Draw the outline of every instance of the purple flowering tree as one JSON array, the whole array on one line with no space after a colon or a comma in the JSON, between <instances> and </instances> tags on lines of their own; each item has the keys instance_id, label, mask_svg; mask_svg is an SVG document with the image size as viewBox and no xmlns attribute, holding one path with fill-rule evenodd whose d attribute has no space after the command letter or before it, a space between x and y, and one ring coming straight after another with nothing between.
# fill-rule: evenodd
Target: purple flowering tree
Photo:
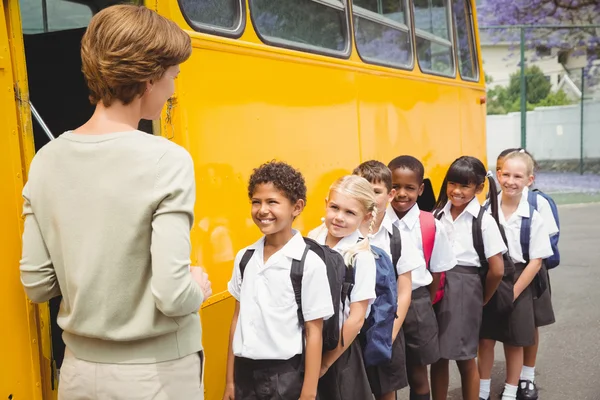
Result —
<instances>
[{"instance_id":1,"label":"purple flowering tree","mask_svg":"<svg viewBox=\"0 0 600 400\"><path fill-rule=\"evenodd\" d=\"M478 8L480 26L503 25L587 25L600 24L600 0L483 0ZM539 46L569 50L575 50L577 54L587 54L588 70L593 61L600 58L600 28L562 29L549 29L537 28L525 30L527 48L535 48ZM515 44L519 42L519 30L511 30L497 31L488 31L490 36L499 40L508 39Z\"/></svg>"}]
</instances>

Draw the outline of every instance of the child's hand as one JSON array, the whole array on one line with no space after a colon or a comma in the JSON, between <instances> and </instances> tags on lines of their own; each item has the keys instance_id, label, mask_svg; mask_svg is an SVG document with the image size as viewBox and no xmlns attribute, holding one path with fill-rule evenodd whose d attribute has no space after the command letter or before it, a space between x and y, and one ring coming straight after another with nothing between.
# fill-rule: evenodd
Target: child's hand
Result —
<instances>
[{"instance_id":1,"label":"child's hand","mask_svg":"<svg viewBox=\"0 0 600 400\"><path fill-rule=\"evenodd\" d=\"M210 280L208 279L208 275L202 267L191 267L190 270L193 278L197 283L200 287L203 293L204 297L205 302L212 294L212 289Z\"/></svg>"},{"instance_id":2,"label":"child's hand","mask_svg":"<svg viewBox=\"0 0 600 400\"><path fill-rule=\"evenodd\" d=\"M316 395L312 395L303 393L301 393L299 400L312 400L316 399Z\"/></svg>"},{"instance_id":3,"label":"child's hand","mask_svg":"<svg viewBox=\"0 0 600 400\"><path fill-rule=\"evenodd\" d=\"M226 387L225 392L223 398L223 400L235 400L235 388L234 384L228 384Z\"/></svg>"}]
</instances>

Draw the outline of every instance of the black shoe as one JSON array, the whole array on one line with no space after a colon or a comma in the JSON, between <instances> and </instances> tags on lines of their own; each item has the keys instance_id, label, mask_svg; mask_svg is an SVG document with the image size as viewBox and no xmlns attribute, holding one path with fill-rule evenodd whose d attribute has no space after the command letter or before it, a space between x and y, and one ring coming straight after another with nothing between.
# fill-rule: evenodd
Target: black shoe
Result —
<instances>
[{"instance_id":1,"label":"black shoe","mask_svg":"<svg viewBox=\"0 0 600 400\"><path fill-rule=\"evenodd\" d=\"M527 380L520 380L517 393L517 400L538 400L538 391L536 386L534 382Z\"/></svg>"},{"instance_id":2,"label":"black shoe","mask_svg":"<svg viewBox=\"0 0 600 400\"><path fill-rule=\"evenodd\" d=\"M480 397L479 400L490 400L489 396L487 399L484 399Z\"/></svg>"}]
</instances>

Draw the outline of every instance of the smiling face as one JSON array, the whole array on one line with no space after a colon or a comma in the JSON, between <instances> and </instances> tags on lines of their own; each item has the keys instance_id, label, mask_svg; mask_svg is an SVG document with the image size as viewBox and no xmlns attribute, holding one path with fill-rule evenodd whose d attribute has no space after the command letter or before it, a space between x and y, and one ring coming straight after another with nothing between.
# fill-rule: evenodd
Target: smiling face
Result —
<instances>
[{"instance_id":1,"label":"smiling face","mask_svg":"<svg viewBox=\"0 0 600 400\"><path fill-rule=\"evenodd\" d=\"M517 158L508 158L503 164L501 169L498 174L499 182L502 188L502 195L509 197L521 197L524 188L532 183L534 178L533 175L528 173L528 168L524 160Z\"/></svg>"},{"instance_id":2,"label":"smiling face","mask_svg":"<svg viewBox=\"0 0 600 400\"><path fill-rule=\"evenodd\" d=\"M465 184L461 184L456 182L448 181L446 191L448 198L451 203L453 208L462 212L466 207L473 199L476 195L482 192L484 186L483 184L478 186L473 183Z\"/></svg>"},{"instance_id":3,"label":"smiling face","mask_svg":"<svg viewBox=\"0 0 600 400\"><path fill-rule=\"evenodd\" d=\"M350 235L360 228L361 223L370 219L371 215L367 213L364 208L358 200L343 194L335 191L331 191L329 197L326 201L326 210L325 223L330 235L336 238L342 238Z\"/></svg>"},{"instance_id":4,"label":"smiling face","mask_svg":"<svg viewBox=\"0 0 600 400\"><path fill-rule=\"evenodd\" d=\"M290 234L293 221L301 212L304 206L304 201L300 199L294 204L279 190L270 182L257 184L251 198L251 214L254 222L265 236L269 236L279 234Z\"/></svg>"},{"instance_id":5,"label":"smiling face","mask_svg":"<svg viewBox=\"0 0 600 400\"><path fill-rule=\"evenodd\" d=\"M387 206L394 199L395 191L393 188L389 193L387 186L381 182L371 183L371 185L375 194L375 198L378 216L385 214Z\"/></svg>"},{"instance_id":6,"label":"smiling face","mask_svg":"<svg viewBox=\"0 0 600 400\"><path fill-rule=\"evenodd\" d=\"M395 195L391 204L397 215L401 218L416 204L419 196L423 193L424 187L423 182L415 172L407 168L397 168L392 171L392 186L395 191Z\"/></svg>"}]
</instances>

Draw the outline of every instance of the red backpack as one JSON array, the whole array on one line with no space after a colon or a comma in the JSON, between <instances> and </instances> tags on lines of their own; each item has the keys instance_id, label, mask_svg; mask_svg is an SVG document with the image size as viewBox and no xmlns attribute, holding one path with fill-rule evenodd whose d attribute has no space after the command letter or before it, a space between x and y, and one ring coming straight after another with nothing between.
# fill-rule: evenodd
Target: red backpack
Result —
<instances>
[{"instance_id":1,"label":"red backpack","mask_svg":"<svg viewBox=\"0 0 600 400\"><path fill-rule=\"evenodd\" d=\"M423 252L426 264L426 268L430 270L430 262L435 240L436 227L435 223L435 219L432 213L421 210L419 217L422 240ZM435 296L431 304L437 304L442 298L444 294L445 280L445 273L441 273L440 283Z\"/></svg>"}]
</instances>

